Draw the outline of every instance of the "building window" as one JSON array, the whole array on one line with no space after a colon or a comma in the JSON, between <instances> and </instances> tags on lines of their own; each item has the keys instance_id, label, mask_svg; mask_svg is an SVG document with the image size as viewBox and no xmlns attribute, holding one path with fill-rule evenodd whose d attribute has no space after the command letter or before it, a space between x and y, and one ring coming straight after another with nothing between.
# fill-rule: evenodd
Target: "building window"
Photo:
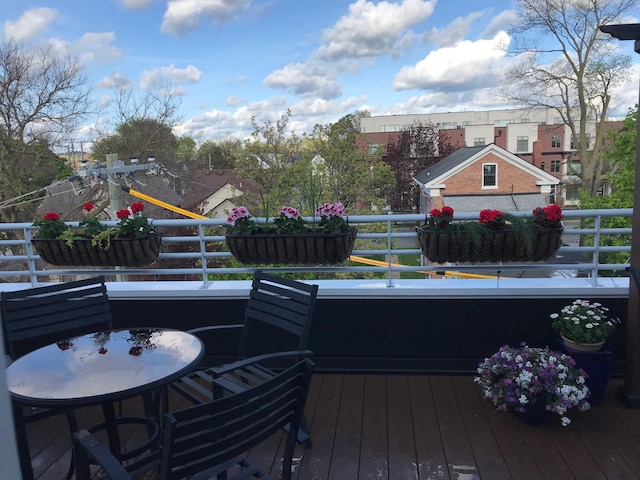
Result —
<instances>
[{"instance_id":1,"label":"building window","mask_svg":"<svg viewBox=\"0 0 640 480\"><path fill-rule=\"evenodd\" d=\"M577 185L567 185L564 187L565 197L565 201L570 204L576 204L580 201L579 193L579 189Z\"/></svg>"},{"instance_id":2,"label":"building window","mask_svg":"<svg viewBox=\"0 0 640 480\"><path fill-rule=\"evenodd\" d=\"M490 188L497 187L497 164L483 164L483 188Z\"/></svg>"},{"instance_id":3,"label":"building window","mask_svg":"<svg viewBox=\"0 0 640 480\"><path fill-rule=\"evenodd\" d=\"M559 173L560 171L560 160L556 160L551 160L551 172L554 173Z\"/></svg>"},{"instance_id":4,"label":"building window","mask_svg":"<svg viewBox=\"0 0 640 480\"><path fill-rule=\"evenodd\" d=\"M580 161L578 160L572 160L569 165L569 170L568 174L573 175L580 176L582 173L582 166Z\"/></svg>"},{"instance_id":5,"label":"building window","mask_svg":"<svg viewBox=\"0 0 640 480\"><path fill-rule=\"evenodd\" d=\"M551 185L550 188L549 200L549 204L555 204L556 202L556 187L555 185Z\"/></svg>"},{"instance_id":6,"label":"building window","mask_svg":"<svg viewBox=\"0 0 640 480\"><path fill-rule=\"evenodd\" d=\"M525 152L529 150L529 145L528 140L529 140L528 136L517 136L517 144L516 151L519 152Z\"/></svg>"},{"instance_id":7,"label":"building window","mask_svg":"<svg viewBox=\"0 0 640 480\"><path fill-rule=\"evenodd\" d=\"M564 121L562 117L554 117L553 122L554 125L563 125L564 123Z\"/></svg>"},{"instance_id":8,"label":"building window","mask_svg":"<svg viewBox=\"0 0 640 480\"><path fill-rule=\"evenodd\" d=\"M510 122L510 120L497 120L494 122L494 126L502 127L507 126Z\"/></svg>"},{"instance_id":9,"label":"building window","mask_svg":"<svg viewBox=\"0 0 640 480\"><path fill-rule=\"evenodd\" d=\"M376 153L380 147L384 147L385 145L386 144L376 143L369 143L368 146L368 153L369 155L373 155L376 154Z\"/></svg>"},{"instance_id":10,"label":"building window","mask_svg":"<svg viewBox=\"0 0 640 480\"><path fill-rule=\"evenodd\" d=\"M482 146L486 145L485 137L476 137L478 138L474 138L474 146Z\"/></svg>"},{"instance_id":11,"label":"building window","mask_svg":"<svg viewBox=\"0 0 640 480\"><path fill-rule=\"evenodd\" d=\"M591 134L587 133L585 139L586 137L586 144L587 148L590 148L590 135ZM576 149L576 146L572 135L571 142L571 149Z\"/></svg>"},{"instance_id":12,"label":"building window","mask_svg":"<svg viewBox=\"0 0 640 480\"><path fill-rule=\"evenodd\" d=\"M398 125L384 125L381 127L381 131L384 132L395 132L400 131L400 126Z\"/></svg>"},{"instance_id":13,"label":"building window","mask_svg":"<svg viewBox=\"0 0 640 480\"><path fill-rule=\"evenodd\" d=\"M559 135L552 135L551 140L551 147L554 148L561 148L561 136Z\"/></svg>"},{"instance_id":14,"label":"building window","mask_svg":"<svg viewBox=\"0 0 640 480\"><path fill-rule=\"evenodd\" d=\"M457 127L457 123L455 122L443 122L442 125L442 129L456 129Z\"/></svg>"},{"instance_id":15,"label":"building window","mask_svg":"<svg viewBox=\"0 0 640 480\"><path fill-rule=\"evenodd\" d=\"M544 161L543 160L540 164L540 169L544 171L546 167L546 165Z\"/></svg>"}]
</instances>

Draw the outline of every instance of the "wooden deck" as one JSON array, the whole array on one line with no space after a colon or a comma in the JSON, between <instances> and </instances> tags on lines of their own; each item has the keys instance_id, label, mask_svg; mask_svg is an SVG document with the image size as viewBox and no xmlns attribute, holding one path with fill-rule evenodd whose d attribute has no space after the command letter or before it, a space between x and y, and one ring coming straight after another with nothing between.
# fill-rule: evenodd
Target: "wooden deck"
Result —
<instances>
[{"instance_id":1,"label":"wooden deck","mask_svg":"<svg viewBox=\"0 0 640 480\"><path fill-rule=\"evenodd\" d=\"M479 388L470 376L341 375L315 373L307 406L307 415L314 444L312 448L298 451L300 459L294 478L301 480L410 479L428 480L573 479L583 480L610 479L640 479L640 410L627 409L615 396L620 380L611 380L604 404L584 413L574 412L570 426L562 427L555 415L544 426L530 426L519 423L509 414L496 412L489 401L482 399ZM35 474L40 480L58 480L64 477L70 463L69 436L63 416L28 426ZM278 434L262 447L249 453L253 461L265 466L274 478L278 478L278 450L281 446L282 435ZM96 409L85 409L79 413L81 422L96 422ZM126 410L137 410L141 406L133 401L125 404ZM173 408L181 405L175 398Z\"/></svg>"}]
</instances>

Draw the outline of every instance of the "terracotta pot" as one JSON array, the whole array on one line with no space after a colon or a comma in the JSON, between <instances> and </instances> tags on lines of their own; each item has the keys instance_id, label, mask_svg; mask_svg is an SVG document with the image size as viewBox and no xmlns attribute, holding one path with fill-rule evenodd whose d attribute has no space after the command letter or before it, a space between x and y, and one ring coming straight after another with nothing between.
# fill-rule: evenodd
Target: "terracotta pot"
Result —
<instances>
[{"instance_id":1,"label":"terracotta pot","mask_svg":"<svg viewBox=\"0 0 640 480\"><path fill-rule=\"evenodd\" d=\"M565 346L572 350L583 352L593 352L600 351L604 345L604 341L599 342L595 343L584 343L576 342L563 336L561 336L563 342Z\"/></svg>"},{"instance_id":2,"label":"terracotta pot","mask_svg":"<svg viewBox=\"0 0 640 480\"><path fill-rule=\"evenodd\" d=\"M138 239L134 238L112 238L108 248L104 250L101 246L91 244L91 239L75 239L70 247L65 240L59 239L32 239L32 243L42 260L53 265L92 266L127 266L134 267L147 265L157 261L161 245L161 233L152 233L147 237Z\"/></svg>"},{"instance_id":3,"label":"terracotta pot","mask_svg":"<svg viewBox=\"0 0 640 480\"><path fill-rule=\"evenodd\" d=\"M299 234L280 234L270 233L246 235L226 235L225 240L228 249L237 260L244 264L292 264L315 265L331 265L341 263L347 260L351 254L357 233L357 228L351 226L345 233L333 234L310 232Z\"/></svg>"}]
</instances>

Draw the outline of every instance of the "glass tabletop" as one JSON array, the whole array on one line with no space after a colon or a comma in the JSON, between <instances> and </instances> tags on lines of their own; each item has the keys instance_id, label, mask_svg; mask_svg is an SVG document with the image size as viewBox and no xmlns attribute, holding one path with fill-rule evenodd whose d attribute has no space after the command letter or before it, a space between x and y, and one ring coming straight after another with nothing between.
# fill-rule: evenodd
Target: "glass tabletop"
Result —
<instances>
[{"instance_id":1,"label":"glass tabletop","mask_svg":"<svg viewBox=\"0 0 640 480\"><path fill-rule=\"evenodd\" d=\"M8 388L14 398L21 399L33 405L74 405L80 403L86 404L121 398L168 383L195 367L204 353L202 342L194 335L181 331L166 329L127 329L90 334L55 343L38 349L16 360L6 370Z\"/></svg>"}]
</instances>

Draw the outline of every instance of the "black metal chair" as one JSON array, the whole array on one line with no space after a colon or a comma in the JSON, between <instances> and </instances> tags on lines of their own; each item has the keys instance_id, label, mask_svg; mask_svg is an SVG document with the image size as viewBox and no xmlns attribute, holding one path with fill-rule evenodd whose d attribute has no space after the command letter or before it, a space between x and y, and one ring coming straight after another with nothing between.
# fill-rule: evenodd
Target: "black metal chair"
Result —
<instances>
[{"instance_id":1,"label":"black metal chair","mask_svg":"<svg viewBox=\"0 0 640 480\"><path fill-rule=\"evenodd\" d=\"M87 279L0 293L0 311L7 356L5 360L6 366L22 355L42 346L83 334L112 329L112 321L111 308L103 275ZM62 409L24 408L14 402L13 407L18 438L21 467L25 478L32 478L30 454L24 424L29 423L67 412Z\"/></svg>"},{"instance_id":2,"label":"black metal chair","mask_svg":"<svg viewBox=\"0 0 640 480\"><path fill-rule=\"evenodd\" d=\"M212 326L193 329L191 333L199 334L226 329L241 329L237 361L227 364L197 371L171 384L171 388L196 405L206 403L227 393L238 393L275 376L275 372L292 362L313 355L307 346L317 296L318 286L276 276L260 271L255 271L250 294L245 311L244 324ZM306 420L304 418L297 439L307 447L311 447L311 441ZM253 355L256 350L268 343L272 347L269 352ZM294 338L294 350L284 350L285 341Z\"/></svg>"},{"instance_id":3,"label":"black metal chair","mask_svg":"<svg viewBox=\"0 0 640 480\"><path fill-rule=\"evenodd\" d=\"M77 464L76 480L90 480L91 476L91 463L97 463L103 468L106 478L122 480L133 478L150 471L157 471L159 480L190 478L215 478L231 480L253 478L272 479L245 458L245 453L268 438L286 425L289 425L283 456L282 479L290 480L293 453L311 379L313 364L309 359L303 359L295 365L260 384L238 393L200 405L193 406L164 415L162 443L157 449L124 466L95 437L85 430L74 433L74 453Z\"/></svg>"}]
</instances>

